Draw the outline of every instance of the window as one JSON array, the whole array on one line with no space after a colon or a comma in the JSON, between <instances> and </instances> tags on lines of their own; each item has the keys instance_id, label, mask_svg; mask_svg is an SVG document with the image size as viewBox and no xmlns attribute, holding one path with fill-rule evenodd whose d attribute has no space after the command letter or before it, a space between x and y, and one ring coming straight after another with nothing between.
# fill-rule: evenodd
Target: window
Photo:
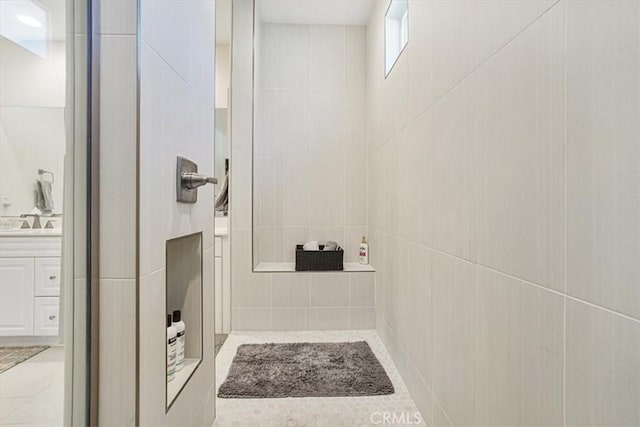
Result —
<instances>
[{"instance_id":1,"label":"window","mask_svg":"<svg viewBox=\"0 0 640 427\"><path fill-rule=\"evenodd\" d=\"M391 0L385 16L385 76L387 76L408 42L408 9L407 0Z\"/></svg>"}]
</instances>

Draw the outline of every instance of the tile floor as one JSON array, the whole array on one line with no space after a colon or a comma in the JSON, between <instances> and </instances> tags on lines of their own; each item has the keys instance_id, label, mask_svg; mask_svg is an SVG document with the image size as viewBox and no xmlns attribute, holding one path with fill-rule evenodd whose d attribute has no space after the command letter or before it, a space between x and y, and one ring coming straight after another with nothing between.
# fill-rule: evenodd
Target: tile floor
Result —
<instances>
[{"instance_id":1,"label":"tile floor","mask_svg":"<svg viewBox=\"0 0 640 427\"><path fill-rule=\"evenodd\" d=\"M215 334L215 356L217 357L218 354L228 336L228 334Z\"/></svg>"},{"instance_id":2,"label":"tile floor","mask_svg":"<svg viewBox=\"0 0 640 427\"><path fill-rule=\"evenodd\" d=\"M48 346L8 346L6 347L0 347L0 374L5 371L17 365L49 348Z\"/></svg>"},{"instance_id":3,"label":"tile floor","mask_svg":"<svg viewBox=\"0 0 640 427\"><path fill-rule=\"evenodd\" d=\"M297 331L293 332L231 332L216 358L216 383L218 387L225 379L238 346L245 343L290 342L341 342L366 340L385 369L395 388L395 394L383 396L320 398L255 399L216 399L216 421L213 426L222 427L261 427L308 426L347 427L381 425L387 426L400 425L426 425L416 421L417 408L384 346L375 331ZM385 415L387 422L382 422Z\"/></svg>"},{"instance_id":4,"label":"tile floor","mask_svg":"<svg viewBox=\"0 0 640 427\"><path fill-rule=\"evenodd\" d=\"M62 426L63 422L64 368L64 347L52 347L0 374L0 423L1 427L18 425L41 426L45 427Z\"/></svg>"}]
</instances>

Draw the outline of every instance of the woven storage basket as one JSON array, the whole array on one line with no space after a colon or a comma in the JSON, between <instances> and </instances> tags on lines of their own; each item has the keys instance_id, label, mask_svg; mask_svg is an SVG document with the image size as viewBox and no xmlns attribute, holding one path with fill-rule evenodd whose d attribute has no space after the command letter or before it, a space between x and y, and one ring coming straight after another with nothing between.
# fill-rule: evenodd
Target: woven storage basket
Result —
<instances>
[{"instance_id":1,"label":"woven storage basket","mask_svg":"<svg viewBox=\"0 0 640 427\"><path fill-rule=\"evenodd\" d=\"M303 250L303 245L296 245L296 260L295 271L343 271L343 264L344 250L340 248L334 251L323 251L323 245L320 245L320 250L316 251L307 251Z\"/></svg>"}]
</instances>

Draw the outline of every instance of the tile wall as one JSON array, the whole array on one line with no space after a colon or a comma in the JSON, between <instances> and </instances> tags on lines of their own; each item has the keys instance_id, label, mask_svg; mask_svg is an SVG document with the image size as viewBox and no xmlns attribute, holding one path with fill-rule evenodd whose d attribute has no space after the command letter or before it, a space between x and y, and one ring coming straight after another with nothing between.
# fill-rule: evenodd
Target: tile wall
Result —
<instances>
[{"instance_id":1,"label":"tile wall","mask_svg":"<svg viewBox=\"0 0 640 427\"><path fill-rule=\"evenodd\" d=\"M311 240L335 240L345 248L345 262L357 262L358 245L362 236L367 234L367 150L365 140L365 51L366 28L362 26L277 24L261 23L257 16L255 77L254 184L254 263L292 263L295 259L295 245Z\"/></svg>"},{"instance_id":2,"label":"tile wall","mask_svg":"<svg viewBox=\"0 0 640 427\"><path fill-rule=\"evenodd\" d=\"M272 165L277 161L281 163L301 149L301 156L289 163L291 168L275 168L289 176L280 175L280 182L286 178L288 199L280 199L280 216L293 226L282 228L284 237L299 225L303 233L288 240L322 238L323 234L310 235L311 230L331 232L328 236L347 234L352 228L355 249L365 226L366 184L358 178L344 176L360 169L346 166L350 158L366 170L366 148L353 123L346 123L338 129L328 125L324 120L336 115L335 108L346 108L351 104L345 99L363 100L364 68L364 28L339 26L298 27L277 25L266 29L266 33L280 37L286 32L289 45L294 43L296 31L301 31L308 43L313 32L319 49L330 50L333 42L341 54L335 59L340 65L331 73L320 76L307 70L282 81L265 65L264 79L258 81L256 87L270 94L277 94L285 101L304 100L299 108L284 102L282 113L287 115L302 114L301 118L289 121L292 126L307 123L300 132L288 128L286 135L302 135L300 140L291 139L285 147L286 138L271 140L272 150L281 150L283 157L257 157ZM232 99L231 186L230 212L232 265L232 330L375 329L374 273L253 273L252 261L252 198L252 132L253 2L249 0L238 0L233 3ZM325 190L334 190L345 195L336 199L327 191L316 191L326 199L317 202L319 215L311 216L310 180L300 180L296 168L305 177L305 169L312 161L319 163L318 168L332 168L336 163L340 170L336 172L342 179L334 184L326 184ZM291 66L291 70L319 68L311 64L306 49L302 49L304 61L290 55L283 58L297 63ZM262 212L276 214L274 187L262 188L272 199L264 198ZM318 118L317 131L325 135L321 141L310 137L312 117ZM339 206L337 218L323 208L327 203L332 207L334 202ZM337 106L321 96L324 92L333 93L338 101ZM311 98L318 102L318 115L308 113L312 107ZM325 142L334 148L334 153L328 157L322 146ZM348 60L347 49L358 50L358 56ZM363 81L350 78L357 68ZM264 179L271 171L271 179L277 179L273 169L267 168ZM278 251L277 246L270 249L275 255L290 256ZM308 204L292 205L301 196ZM260 211L259 200L254 200L256 212ZM274 236L269 238L274 242L283 242ZM328 171L326 179L334 179ZM314 149L316 156L308 155ZM318 82L309 86L311 80Z\"/></svg>"},{"instance_id":3,"label":"tile wall","mask_svg":"<svg viewBox=\"0 0 640 427\"><path fill-rule=\"evenodd\" d=\"M166 270L165 243L167 239L203 231L203 299L213 302L213 191L211 186L199 189L199 202L194 205L177 204L175 200L175 169L177 154L189 157L199 163L201 173L211 175L213 171L214 59L214 1L164 2L152 0L103 0L100 6L99 44L100 66L100 222L99 226L100 308L99 425L212 425L214 416L214 383L213 304L203 304L203 361L168 411L165 404L166 366L165 348L166 320L165 282ZM166 33L167 25L174 30Z\"/></svg>"},{"instance_id":4,"label":"tile wall","mask_svg":"<svg viewBox=\"0 0 640 427\"><path fill-rule=\"evenodd\" d=\"M105 0L101 2L101 9L98 41L100 48L100 77L99 81L100 107L99 202L99 225L98 229L99 255L99 373L98 424L108 426L136 426L137 409L136 404L137 370L136 365L136 344L138 340L136 323L137 303L136 265L137 199L137 115L136 111L137 71L137 53L136 2L132 0L120 1Z\"/></svg>"},{"instance_id":5,"label":"tile wall","mask_svg":"<svg viewBox=\"0 0 640 427\"><path fill-rule=\"evenodd\" d=\"M384 75L383 48L385 2L377 2L367 30L367 102L369 174L368 221L376 279L376 326L429 425L556 426L640 426L640 143L640 1L409 1L409 44L387 79Z\"/></svg>"}]
</instances>

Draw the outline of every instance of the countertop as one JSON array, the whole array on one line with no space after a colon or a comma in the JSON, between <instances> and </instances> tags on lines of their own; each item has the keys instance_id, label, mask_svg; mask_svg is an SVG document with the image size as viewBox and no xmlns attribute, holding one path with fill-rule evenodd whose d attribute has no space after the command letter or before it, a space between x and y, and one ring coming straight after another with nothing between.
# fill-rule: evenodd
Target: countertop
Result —
<instances>
[{"instance_id":1,"label":"countertop","mask_svg":"<svg viewBox=\"0 0 640 427\"><path fill-rule=\"evenodd\" d=\"M0 237L60 237L62 234L62 229L58 228L53 229L29 229L7 230L0 230Z\"/></svg>"}]
</instances>

